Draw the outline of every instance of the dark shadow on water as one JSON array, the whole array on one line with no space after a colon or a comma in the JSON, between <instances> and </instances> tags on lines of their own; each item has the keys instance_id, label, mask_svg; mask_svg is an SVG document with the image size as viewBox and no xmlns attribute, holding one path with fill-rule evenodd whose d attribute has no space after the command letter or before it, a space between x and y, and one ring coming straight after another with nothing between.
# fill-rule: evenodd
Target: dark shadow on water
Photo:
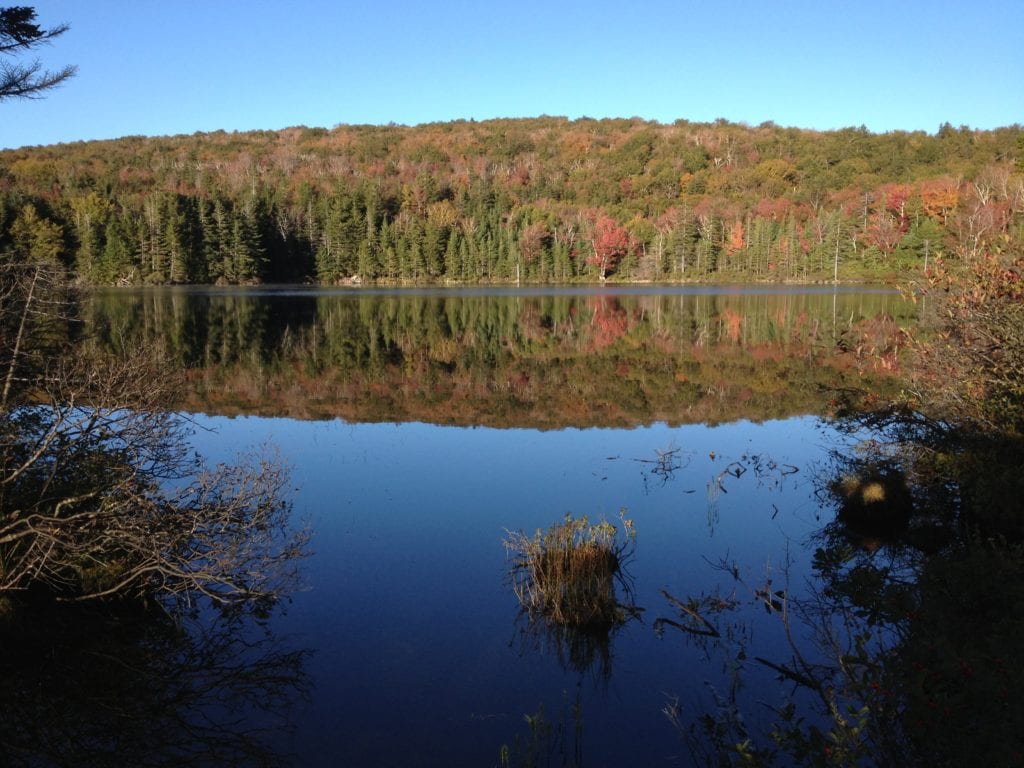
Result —
<instances>
[{"instance_id":1,"label":"dark shadow on water","mask_svg":"<svg viewBox=\"0 0 1024 768\"><path fill-rule=\"evenodd\" d=\"M65 607L58 611L20 611L0 624L0 641L4 650L0 668L0 738L5 766L279 766L291 764L281 747L292 727L290 716L293 705L308 695L309 683L304 668L309 651L290 647L252 618L207 615L176 620L159 610L106 610Z\"/></svg>"},{"instance_id":2,"label":"dark shadow on water","mask_svg":"<svg viewBox=\"0 0 1024 768\"><path fill-rule=\"evenodd\" d=\"M827 521L804 543L812 559L807 584L769 582L755 569L745 572L726 558L710 566L723 574L717 589L710 594L664 593L669 610L655 621L655 629L677 631L730 671L732 685L710 689L694 711L670 696L665 711L696 764L917 766L1024 765L1024 708L1017 694L1024 682L1020 651L1024 628L1024 545L1019 533L1021 441L1015 436L960 433L911 412L863 415L850 424L849 434L870 437L835 451L831 462L812 478ZM773 635L785 640L773 648L767 640Z\"/></svg>"}]
</instances>

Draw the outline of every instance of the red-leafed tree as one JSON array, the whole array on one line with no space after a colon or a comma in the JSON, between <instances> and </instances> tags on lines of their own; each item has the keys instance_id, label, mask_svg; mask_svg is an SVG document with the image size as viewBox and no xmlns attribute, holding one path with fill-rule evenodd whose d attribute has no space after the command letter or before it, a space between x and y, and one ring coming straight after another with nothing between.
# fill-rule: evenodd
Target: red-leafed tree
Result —
<instances>
[{"instance_id":1,"label":"red-leafed tree","mask_svg":"<svg viewBox=\"0 0 1024 768\"><path fill-rule=\"evenodd\" d=\"M627 230L610 217L601 214L594 223L591 243L593 252L591 256L587 258L587 262L597 267L600 273L600 279L604 280L607 274L614 272L619 263L630 251L633 246Z\"/></svg>"},{"instance_id":2,"label":"red-leafed tree","mask_svg":"<svg viewBox=\"0 0 1024 768\"><path fill-rule=\"evenodd\" d=\"M879 210L872 216L869 224L864 233L866 241L885 255L889 255L895 250L905 233L905 228L897 218L886 210Z\"/></svg>"},{"instance_id":3,"label":"red-leafed tree","mask_svg":"<svg viewBox=\"0 0 1024 768\"><path fill-rule=\"evenodd\" d=\"M884 200L885 209L896 217L901 226L905 226L908 220L907 207L907 203L911 196L913 191L911 185L892 183L881 186L879 198Z\"/></svg>"}]
</instances>

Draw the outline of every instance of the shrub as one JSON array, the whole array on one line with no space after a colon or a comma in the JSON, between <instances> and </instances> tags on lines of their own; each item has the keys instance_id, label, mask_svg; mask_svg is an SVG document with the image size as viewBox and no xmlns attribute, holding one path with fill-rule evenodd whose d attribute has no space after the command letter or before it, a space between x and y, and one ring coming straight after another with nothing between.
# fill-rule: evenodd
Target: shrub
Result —
<instances>
[{"instance_id":1,"label":"shrub","mask_svg":"<svg viewBox=\"0 0 1024 768\"><path fill-rule=\"evenodd\" d=\"M622 577L622 568L631 553L635 537L632 521L622 518L624 533L620 535L618 527L606 521L591 524L586 516L575 518L568 514L563 522L553 525L545 533L538 529L532 539L521 532L509 532L504 545L510 551L513 563L510 573L514 592L531 619L539 618L558 625L584 629L603 630L622 623L634 609L618 599L616 583L620 583L629 598L629 585Z\"/></svg>"}]
</instances>

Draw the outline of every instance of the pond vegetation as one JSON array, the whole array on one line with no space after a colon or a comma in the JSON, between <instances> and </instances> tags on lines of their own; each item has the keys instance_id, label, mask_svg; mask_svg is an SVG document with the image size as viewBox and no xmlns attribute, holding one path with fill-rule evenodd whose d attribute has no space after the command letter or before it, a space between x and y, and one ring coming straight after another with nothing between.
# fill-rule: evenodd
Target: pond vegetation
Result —
<instances>
[{"instance_id":1,"label":"pond vegetation","mask_svg":"<svg viewBox=\"0 0 1024 768\"><path fill-rule=\"evenodd\" d=\"M1018 249L983 256L950 273L942 264L923 289L926 296L938 295L937 312L924 318L939 333L914 342L915 361L904 396L892 402L860 397L841 407L838 424L856 438L817 479L835 517L817 535L810 592L745 588L747 601L675 603L698 621L681 627L744 677L757 665L774 671L791 692L789 701L769 706L772 715L754 727L746 717L753 701L737 687L714 693L711 711L689 719L674 704L667 710L697 761L709 765L1015 765L1024 760L1024 711L1016 694L1021 682L1021 576L1024 571L1021 505L1022 428L1022 259ZM744 605L764 605L787 639L788 652L775 658L760 654L751 634L718 631L724 621L741 621ZM724 561L722 569L734 584L744 586L751 575Z\"/></svg>"},{"instance_id":2,"label":"pond vegetation","mask_svg":"<svg viewBox=\"0 0 1024 768\"><path fill-rule=\"evenodd\" d=\"M521 531L507 532L504 543L510 559L509 580L521 608L523 638L551 650L565 667L582 675L591 674L607 682L612 675L612 644L615 633L628 621L639 617L643 609L636 606L632 581L627 569L635 543L635 527L622 510L620 514L621 528L605 520L592 524L587 516L575 517L567 513L564 520L528 537Z\"/></svg>"},{"instance_id":3,"label":"pond vegetation","mask_svg":"<svg viewBox=\"0 0 1024 768\"><path fill-rule=\"evenodd\" d=\"M592 524L587 517L574 518L570 515L544 532L538 530L532 538L521 532L510 532L504 540L512 561L510 576L516 596L531 620L541 620L581 630L601 632L618 625L638 610L628 603L630 587L624 572L635 536L634 523L622 514L621 520L624 531L621 535L618 527L607 521ZM624 602L619 599L617 585L625 591Z\"/></svg>"}]
</instances>

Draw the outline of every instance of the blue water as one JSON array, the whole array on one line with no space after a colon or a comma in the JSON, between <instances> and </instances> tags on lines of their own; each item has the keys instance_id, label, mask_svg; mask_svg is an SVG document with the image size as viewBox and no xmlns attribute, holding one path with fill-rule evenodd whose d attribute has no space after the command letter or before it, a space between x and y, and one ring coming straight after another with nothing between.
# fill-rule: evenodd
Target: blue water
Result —
<instances>
[{"instance_id":1,"label":"blue water","mask_svg":"<svg viewBox=\"0 0 1024 768\"><path fill-rule=\"evenodd\" d=\"M813 478L835 436L810 417L760 423L546 431L252 418L198 417L195 447L212 460L227 460L250 445L272 443L291 466L296 517L312 524L314 554L305 565L306 585L276 624L278 631L315 652L308 667L314 686L312 699L295 713L296 732L283 747L295 754L298 765L497 765L500 747L528 733L523 717L543 707L547 719L557 723L566 705L581 701L583 762L589 766L689 764L683 743L660 711L674 697L695 716L708 701L705 681L722 685L721 671L699 647L671 628L660 639L651 627L658 616L676 617L658 590L684 596L734 588L729 577L711 565L726 557L754 583L770 574L781 587L788 559L790 584L799 591L808 572L810 538L822 522ZM621 511L635 522L638 544L629 568L643 619L629 623L612 636L610 674L566 668L555 649L524 632L507 578L506 531L545 528L569 513L617 522ZM763 653L787 656L777 619L749 612ZM784 470L722 475L727 466L755 454L770 457ZM679 468L668 479L652 471L658 451L673 451ZM764 699L785 695L763 671L753 670L751 681L765 684Z\"/></svg>"},{"instance_id":2,"label":"blue water","mask_svg":"<svg viewBox=\"0 0 1024 768\"><path fill-rule=\"evenodd\" d=\"M797 598L807 590L816 533L835 515L818 504L838 435L806 412L827 408L829 386L873 386L869 357L889 351L898 326L912 321L913 309L889 290L854 287L640 286L423 289L332 289L266 286L254 289L180 288L98 293L89 308L89 335L110 350L153 344L196 383L190 409L221 413L344 415L352 421L196 415L193 446L211 462L234 461L238 452L273 449L290 468L295 520L311 529L313 554L302 565L305 587L269 622L275 638L286 648L308 649L309 699L295 697L290 730L276 728L272 746L298 766L498 766L503 745L525 752L541 747L536 765L690 765L688 747L661 710L677 701L687 723L713 708L715 695L728 696L739 668L745 716L754 719L794 693L753 655L784 664L792 655L778 614L766 612L753 592L768 584ZM635 525L637 543L626 571L640 616L577 655L559 639L524 621L508 578L510 559L503 543L511 530L532 533L562 521L566 514ZM681 619L661 590L682 599L714 594L739 601L740 611L719 618L727 648L655 624L659 618ZM525 717L541 713L557 738L535 745ZM236 723L243 731L261 717L256 700ZM432 423L387 423L410 414ZM797 643L807 629L792 626Z\"/></svg>"}]
</instances>

